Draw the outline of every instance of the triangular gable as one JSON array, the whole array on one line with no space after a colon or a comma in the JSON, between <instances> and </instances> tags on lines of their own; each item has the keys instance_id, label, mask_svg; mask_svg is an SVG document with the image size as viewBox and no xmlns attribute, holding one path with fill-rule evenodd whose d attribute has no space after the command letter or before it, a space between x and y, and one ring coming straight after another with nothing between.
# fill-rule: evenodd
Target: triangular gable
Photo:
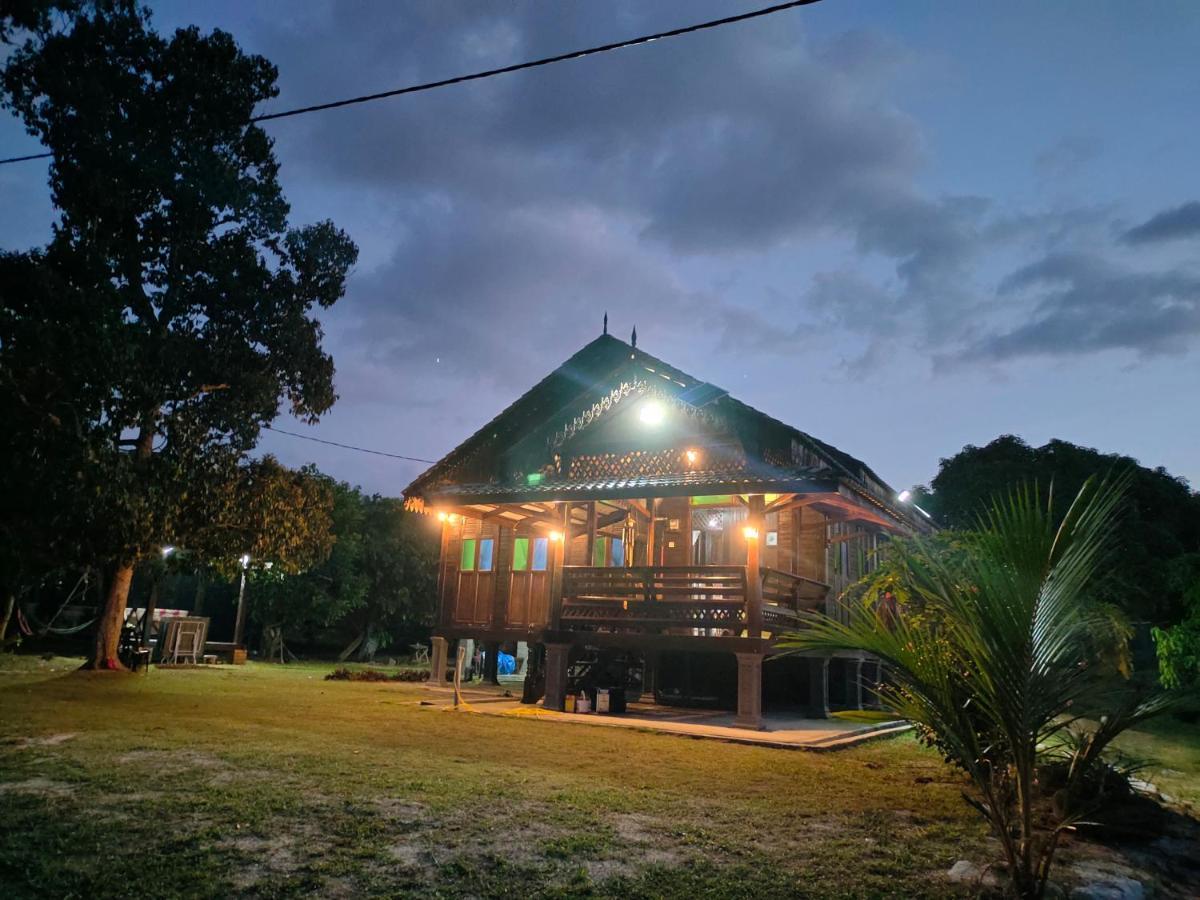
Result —
<instances>
[{"instance_id":1,"label":"triangular gable","mask_svg":"<svg viewBox=\"0 0 1200 900\"><path fill-rule=\"evenodd\" d=\"M697 437L720 442L742 454L747 471L764 478L778 478L780 473L831 471L851 485L856 492L896 517L909 518L893 506L894 493L865 463L728 395L724 390L696 378L633 346L606 334L593 340L409 485L404 496L418 498L426 491L445 485L509 484L533 473L558 481L572 477L568 471L572 454L588 442L621 444L613 434L640 399L652 395L687 410L689 418L696 416Z\"/></svg>"}]
</instances>

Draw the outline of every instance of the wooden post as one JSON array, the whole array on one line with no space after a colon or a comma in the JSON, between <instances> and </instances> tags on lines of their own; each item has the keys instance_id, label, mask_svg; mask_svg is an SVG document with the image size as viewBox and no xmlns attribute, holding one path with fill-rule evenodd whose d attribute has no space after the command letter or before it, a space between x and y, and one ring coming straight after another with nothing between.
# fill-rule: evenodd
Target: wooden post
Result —
<instances>
[{"instance_id":1,"label":"wooden post","mask_svg":"<svg viewBox=\"0 0 1200 900\"><path fill-rule=\"evenodd\" d=\"M747 636L751 638L760 638L762 634L762 587L761 564L761 545L764 538L763 532L764 522L764 497L760 493L749 497L749 511L746 523L748 529L755 529L756 537L747 537L746 544L747 555L746 562L746 610Z\"/></svg>"},{"instance_id":2,"label":"wooden post","mask_svg":"<svg viewBox=\"0 0 1200 900\"><path fill-rule=\"evenodd\" d=\"M645 566L650 567L655 566L655 512L656 498L650 498L645 501L647 509L649 513L647 537L645 545Z\"/></svg>"},{"instance_id":3,"label":"wooden post","mask_svg":"<svg viewBox=\"0 0 1200 900\"><path fill-rule=\"evenodd\" d=\"M447 607L447 587L448 583L447 572L450 562L448 556L451 532L451 525L448 519L442 522L438 568L437 590L438 608L436 619L437 623L444 625L450 622L452 613Z\"/></svg>"},{"instance_id":4,"label":"wooden post","mask_svg":"<svg viewBox=\"0 0 1200 900\"><path fill-rule=\"evenodd\" d=\"M563 600L563 591L565 550L568 537L568 527L570 523L570 503L562 503L562 516L561 539L557 541L550 540L550 564L551 574L549 590L549 630L556 631L560 629Z\"/></svg>"},{"instance_id":5,"label":"wooden post","mask_svg":"<svg viewBox=\"0 0 1200 900\"><path fill-rule=\"evenodd\" d=\"M586 566L590 566L594 563L592 558L595 541L597 534L597 505L595 501L589 501L587 508L586 543L583 562L582 564Z\"/></svg>"}]
</instances>

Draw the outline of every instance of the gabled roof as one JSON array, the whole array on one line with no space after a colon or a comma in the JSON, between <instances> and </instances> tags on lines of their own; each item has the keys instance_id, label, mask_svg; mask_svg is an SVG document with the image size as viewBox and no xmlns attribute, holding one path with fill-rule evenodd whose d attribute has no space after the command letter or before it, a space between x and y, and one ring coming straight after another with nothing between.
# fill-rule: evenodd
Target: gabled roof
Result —
<instances>
[{"instance_id":1,"label":"gabled roof","mask_svg":"<svg viewBox=\"0 0 1200 900\"><path fill-rule=\"evenodd\" d=\"M426 498L449 493L496 498L536 493L542 498L580 496L603 484L623 479L573 478L556 469L558 451L572 436L612 414L624 397L652 392L726 429L739 443L746 459L741 483L782 484L796 482L836 490L839 485L900 520L913 522L911 515L894 504L895 493L861 460L730 397L726 391L692 376L607 333L590 342L411 483L404 491L405 498ZM716 487L733 479L728 472L708 480L693 472L683 479L688 485ZM684 482L665 473L650 477L665 481L660 486L644 478L630 482L639 487L674 487ZM545 473L535 490L525 483L525 474Z\"/></svg>"}]
</instances>

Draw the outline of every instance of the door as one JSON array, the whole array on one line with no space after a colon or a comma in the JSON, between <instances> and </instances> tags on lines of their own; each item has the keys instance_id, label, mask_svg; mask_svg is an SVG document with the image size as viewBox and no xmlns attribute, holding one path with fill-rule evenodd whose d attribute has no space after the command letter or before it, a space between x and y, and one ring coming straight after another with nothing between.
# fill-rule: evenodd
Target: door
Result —
<instances>
[{"instance_id":1,"label":"door","mask_svg":"<svg viewBox=\"0 0 1200 900\"><path fill-rule=\"evenodd\" d=\"M490 625L492 616L492 606L495 595L495 571L497 540L496 527L470 521L464 522L460 553L455 622L459 624Z\"/></svg>"},{"instance_id":2,"label":"door","mask_svg":"<svg viewBox=\"0 0 1200 900\"><path fill-rule=\"evenodd\" d=\"M508 625L532 627L545 624L548 613L549 583L549 541L547 537L519 535L513 541L512 579L508 609Z\"/></svg>"}]
</instances>

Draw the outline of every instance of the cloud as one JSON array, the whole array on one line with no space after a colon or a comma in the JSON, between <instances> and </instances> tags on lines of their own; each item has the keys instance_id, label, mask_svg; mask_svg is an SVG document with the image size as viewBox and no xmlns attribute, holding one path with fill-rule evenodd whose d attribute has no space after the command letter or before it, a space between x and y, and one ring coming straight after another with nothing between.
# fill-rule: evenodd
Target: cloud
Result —
<instances>
[{"instance_id":1,"label":"cloud","mask_svg":"<svg viewBox=\"0 0 1200 900\"><path fill-rule=\"evenodd\" d=\"M1133 245L1153 243L1191 237L1200 236L1200 201L1191 201L1180 206L1158 213L1142 224L1130 229L1123 234L1122 241Z\"/></svg>"},{"instance_id":2,"label":"cloud","mask_svg":"<svg viewBox=\"0 0 1200 900\"><path fill-rule=\"evenodd\" d=\"M958 360L1002 360L1038 355L1075 355L1112 350L1129 350L1144 356L1185 352L1200 335L1200 276L1181 269L1152 272L1127 269L1093 255L1079 253L1048 256L1012 274L1000 284L1000 296L1030 296L1035 300L1031 313L1020 325L988 335L963 351Z\"/></svg>"}]
</instances>

